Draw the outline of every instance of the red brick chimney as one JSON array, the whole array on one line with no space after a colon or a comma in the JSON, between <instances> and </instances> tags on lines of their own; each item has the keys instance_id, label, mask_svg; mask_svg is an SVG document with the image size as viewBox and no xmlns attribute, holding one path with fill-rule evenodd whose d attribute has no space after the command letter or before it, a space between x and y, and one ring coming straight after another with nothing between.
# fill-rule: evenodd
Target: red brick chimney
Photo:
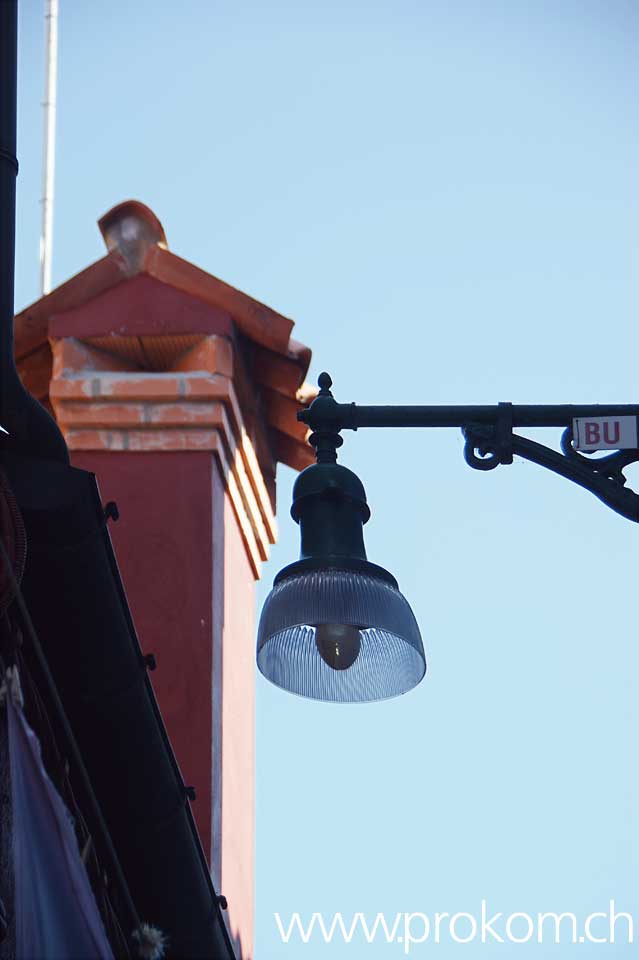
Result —
<instances>
[{"instance_id":1,"label":"red brick chimney","mask_svg":"<svg viewBox=\"0 0 639 960\"><path fill-rule=\"evenodd\" d=\"M96 473L104 501L116 500L121 515L111 534L142 648L158 659L153 684L185 782L195 786L194 814L216 887L228 898L228 925L242 958L253 957L254 755L254 582L275 538L275 473L278 460L299 470L313 461L303 426L295 421L311 351L290 339L293 322L168 251L163 227L153 212L135 200L115 206L99 222L109 253L16 317L16 359L25 386L53 412L65 436L74 465Z\"/></svg>"}]
</instances>

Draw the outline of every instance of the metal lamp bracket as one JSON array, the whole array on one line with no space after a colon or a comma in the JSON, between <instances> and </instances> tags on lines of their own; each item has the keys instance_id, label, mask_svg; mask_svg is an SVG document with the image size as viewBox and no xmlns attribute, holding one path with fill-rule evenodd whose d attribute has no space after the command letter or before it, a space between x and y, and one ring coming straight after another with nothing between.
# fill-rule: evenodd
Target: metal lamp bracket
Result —
<instances>
[{"instance_id":1,"label":"metal lamp bracket","mask_svg":"<svg viewBox=\"0 0 639 960\"><path fill-rule=\"evenodd\" d=\"M319 379L320 393L309 407L298 413L298 419L311 427L310 443L316 448L318 462L336 462L338 448L342 442L340 430L371 427L461 427L464 438L464 459L474 470L489 471L503 464L512 464L514 455L538 464L590 491L615 512L635 522L639 522L639 495L626 486L625 467L639 461L639 449L622 449L597 458L592 456L593 451L583 453L575 449L572 427L573 421L581 417L639 417L639 405L516 405L504 402L494 406L363 406L337 403L330 391L331 377L323 372ZM543 427L563 428L559 452L513 432L515 426L534 428Z\"/></svg>"}]
</instances>

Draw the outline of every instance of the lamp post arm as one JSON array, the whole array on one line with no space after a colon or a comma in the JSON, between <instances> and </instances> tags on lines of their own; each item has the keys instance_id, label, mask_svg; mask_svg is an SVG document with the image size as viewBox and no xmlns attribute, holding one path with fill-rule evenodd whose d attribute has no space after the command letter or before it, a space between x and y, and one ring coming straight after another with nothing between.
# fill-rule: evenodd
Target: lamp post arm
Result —
<instances>
[{"instance_id":1,"label":"lamp post arm","mask_svg":"<svg viewBox=\"0 0 639 960\"><path fill-rule=\"evenodd\" d=\"M363 406L336 402L330 391L332 383L328 374L321 374L319 380L320 392L310 406L297 414L297 418L312 430L309 442L316 448L318 462L335 462L337 449L342 443L340 431L364 428L453 427L461 428L465 439L464 456L470 467L483 471L491 470L502 464L510 464L516 455L542 466L590 491L614 511L634 522L639 522L639 495L625 486L624 468L639 460L639 449L622 449L598 458L578 453L573 444L573 422L580 419L593 420L600 418L639 418L639 405L602 404L516 405L505 403L489 406L456 405L408 406ZM546 427L565 428L561 440L561 453L513 432L513 427L536 428Z\"/></svg>"},{"instance_id":2,"label":"lamp post arm","mask_svg":"<svg viewBox=\"0 0 639 960\"><path fill-rule=\"evenodd\" d=\"M463 428L470 423L493 425L497 423L502 408L507 405L512 410L512 427L570 427L574 419L631 416L639 417L639 405L607 404L513 405L509 404L485 405L426 405L363 405L333 402L330 407L314 409L315 402L297 414L297 418L314 430L320 430L327 422L341 430L347 429L354 430L372 427L379 428L454 427Z\"/></svg>"}]
</instances>

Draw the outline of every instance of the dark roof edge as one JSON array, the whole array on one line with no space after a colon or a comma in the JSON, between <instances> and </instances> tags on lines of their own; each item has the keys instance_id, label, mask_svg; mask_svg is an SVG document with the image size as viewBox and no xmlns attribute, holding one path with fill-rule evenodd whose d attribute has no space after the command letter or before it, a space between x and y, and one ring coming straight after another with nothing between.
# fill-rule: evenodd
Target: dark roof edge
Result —
<instances>
[{"instance_id":1,"label":"dark roof edge","mask_svg":"<svg viewBox=\"0 0 639 960\"><path fill-rule=\"evenodd\" d=\"M94 475L65 465L4 455L1 460L23 517L29 546L22 588L37 633L115 847L140 919L160 927L169 938L169 956L187 956L204 960L234 960L235 954L188 802L186 790L147 673L110 540Z\"/></svg>"}]
</instances>

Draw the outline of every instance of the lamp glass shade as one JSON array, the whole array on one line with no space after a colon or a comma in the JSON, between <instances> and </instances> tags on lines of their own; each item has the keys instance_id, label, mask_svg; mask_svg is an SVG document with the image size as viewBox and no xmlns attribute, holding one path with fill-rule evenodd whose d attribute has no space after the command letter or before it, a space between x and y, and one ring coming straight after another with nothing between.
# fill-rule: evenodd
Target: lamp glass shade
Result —
<instances>
[{"instance_id":1,"label":"lamp glass shade","mask_svg":"<svg viewBox=\"0 0 639 960\"><path fill-rule=\"evenodd\" d=\"M377 576L367 571L329 567L299 572L277 580L264 605L258 630L257 663L262 674L276 685L304 697L333 702L361 702L385 699L405 693L420 682L426 671L425 655L419 629L411 608L389 575ZM374 564L363 564L374 571Z\"/></svg>"}]
</instances>

